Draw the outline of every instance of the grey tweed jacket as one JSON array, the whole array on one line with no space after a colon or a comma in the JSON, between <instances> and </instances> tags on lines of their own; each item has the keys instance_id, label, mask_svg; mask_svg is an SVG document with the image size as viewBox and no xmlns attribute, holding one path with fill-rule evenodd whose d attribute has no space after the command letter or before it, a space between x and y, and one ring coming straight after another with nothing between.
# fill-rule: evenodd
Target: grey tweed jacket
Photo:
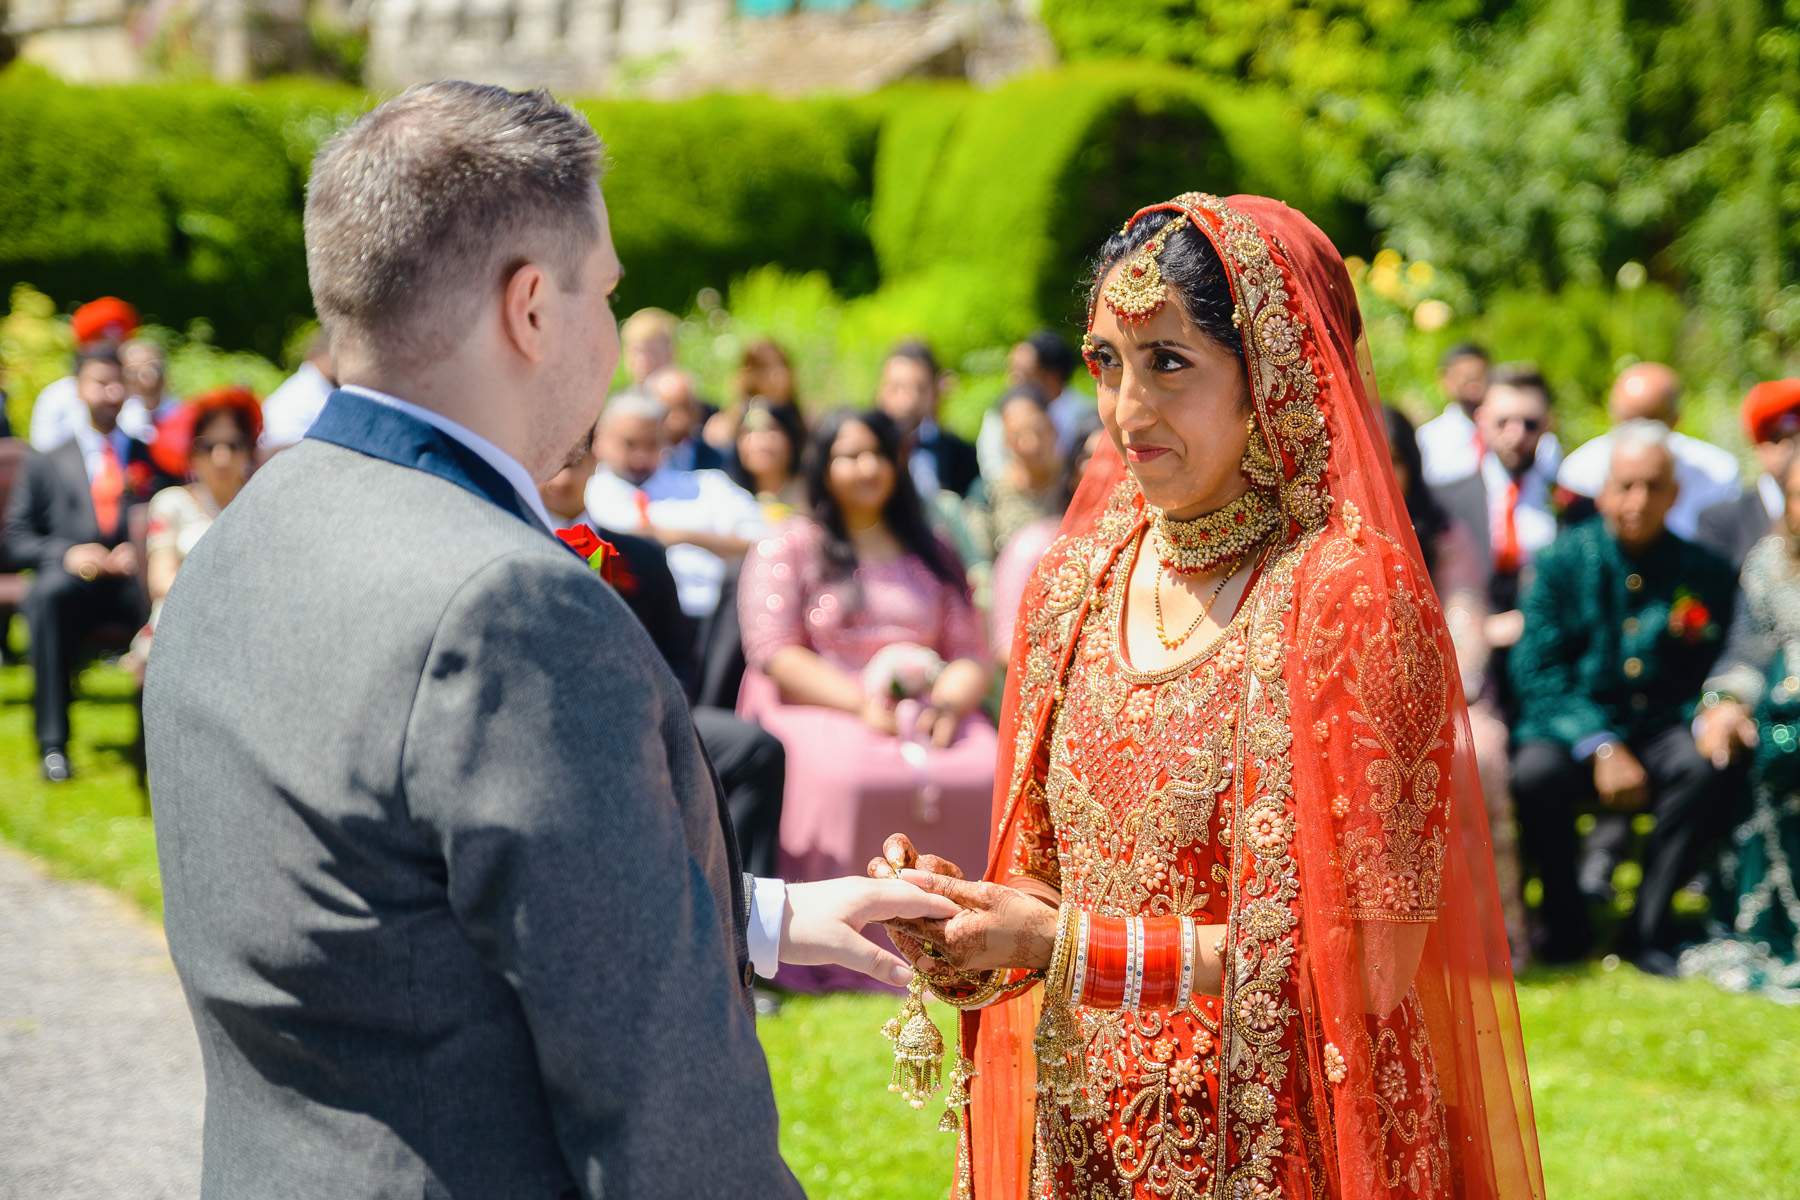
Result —
<instances>
[{"instance_id":1,"label":"grey tweed jacket","mask_svg":"<svg viewBox=\"0 0 1800 1200\"><path fill-rule=\"evenodd\" d=\"M776 1112L748 998L742 888L721 822L717 788L677 685L622 601L544 530L441 475L313 439L273 459L193 550L164 606L145 685L145 722L169 943L201 1038L207 1078L203 1195L209 1200L620 1197L801 1197L778 1152ZM413 421L421 446L440 435Z\"/></svg>"}]
</instances>

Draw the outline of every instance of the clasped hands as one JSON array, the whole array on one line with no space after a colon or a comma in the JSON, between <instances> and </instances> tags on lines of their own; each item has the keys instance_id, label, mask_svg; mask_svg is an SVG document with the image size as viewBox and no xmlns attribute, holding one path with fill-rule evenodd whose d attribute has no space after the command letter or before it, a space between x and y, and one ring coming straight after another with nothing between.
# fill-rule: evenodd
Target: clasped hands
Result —
<instances>
[{"instance_id":1,"label":"clasped hands","mask_svg":"<svg viewBox=\"0 0 1800 1200\"><path fill-rule=\"evenodd\" d=\"M934 977L1000 968L1039 969L1049 965L1057 934L1059 897L1045 884L1023 879L1017 887L982 881L967 881L958 865L932 854L920 855L904 834L894 834L884 842L883 857L870 860L867 873L875 879L896 878L955 903L954 915L894 919L882 922L897 947L917 971Z\"/></svg>"},{"instance_id":2,"label":"clasped hands","mask_svg":"<svg viewBox=\"0 0 1800 1200\"><path fill-rule=\"evenodd\" d=\"M133 576L139 568L135 544L127 541L111 549L97 543L84 543L69 547L63 558L63 567L70 574L89 581L102 576Z\"/></svg>"}]
</instances>

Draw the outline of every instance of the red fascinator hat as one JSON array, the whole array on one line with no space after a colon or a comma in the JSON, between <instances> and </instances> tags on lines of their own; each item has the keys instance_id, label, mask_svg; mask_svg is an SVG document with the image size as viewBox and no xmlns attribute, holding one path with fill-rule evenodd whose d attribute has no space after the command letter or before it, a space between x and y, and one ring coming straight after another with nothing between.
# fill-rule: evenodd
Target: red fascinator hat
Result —
<instances>
[{"instance_id":1,"label":"red fascinator hat","mask_svg":"<svg viewBox=\"0 0 1800 1200\"><path fill-rule=\"evenodd\" d=\"M81 306L72 314L71 331L77 343L83 345L107 337L122 340L131 336L140 326L139 314L134 306L116 297L106 296Z\"/></svg>"},{"instance_id":2,"label":"red fascinator hat","mask_svg":"<svg viewBox=\"0 0 1800 1200\"><path fill-rule=\"evenodd\" d=\"M1747 430L1754 442L1768 442L1800 431L1800 379L1789 378L1761 383L1750 389L1743 402L1742 415Z\"/></svg>"},{"instance_id":3,"label":"red fascinator hat","mask_svg":"<svg viewBox=\"0 0 1800 1200\"><path fill-rule=\"evenodd\" d=\"M163 472L178 478L185 477L189 469L189 460L196 433L215 415L226 410L241 414L253 443L259 439L263 425L260 404L251 390L241 385L226 385L202 392L180 407L159 425L157 438L150 448L152 457Z\"/></svg>"}]
</instances>

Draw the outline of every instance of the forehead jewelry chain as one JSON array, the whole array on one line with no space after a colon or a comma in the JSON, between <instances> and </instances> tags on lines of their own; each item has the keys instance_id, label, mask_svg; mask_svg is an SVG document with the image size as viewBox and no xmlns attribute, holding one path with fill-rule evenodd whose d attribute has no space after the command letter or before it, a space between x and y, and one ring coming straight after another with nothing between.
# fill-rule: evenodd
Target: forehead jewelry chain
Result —
<instances>
[{"instance_id":1,"label":"forehead jewelry chain","mask_svg":"<svg viewBox=\"0 0 1800 1200\"><path fill-rule=\"evenodd\" d=\"M1171 638L1165 631L1162 598L1163 574L1174 575L1167 567L1159 567L1154 593L1155 628L1159 640L1165 650L1174 650L1191 638L1209 614L1225 587L1234 576L1242 563L1242 555L1226 565L1220 580L1205 605L1186 630L1177 637Z\"/></svg>"},{"instance_id":2,"label":"forehead jewelry chain","mask_svg":"<svg viewBox=\"0 0 1800 1200\"><path fill-rule=\"evenodd\" d=\"M1166 300L1165 282L1157 260L1171 234L1188 223L1187 215L1181 214L1168 222L1126 263L1118 276L1103 289L1103 296L1109 307L1120 320L1130 323L1145 322L1160 309Z\"/></svg>"}]
</instances>

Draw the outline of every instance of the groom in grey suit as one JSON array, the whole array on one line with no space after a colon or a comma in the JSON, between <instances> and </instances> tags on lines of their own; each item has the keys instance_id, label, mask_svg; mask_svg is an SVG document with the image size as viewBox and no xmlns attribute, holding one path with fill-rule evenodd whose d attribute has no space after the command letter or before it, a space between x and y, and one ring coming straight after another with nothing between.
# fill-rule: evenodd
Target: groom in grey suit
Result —
<instances>
[{"instance_id":1,"label":"groom in grey suit","mask_svg":"<svg viewBox=\"0 0 1800 1200\"><path fill-rule=\"evenodd\" d=\"M388 1197L800 1197L777 1149L776 1114L750 1002L751 976L785 962L839 962L900 982L906 968L859 934L874 919L951 916L956 906L902 883L846 880L788 886L741 876L718 788L678 686L621 600L551 533L535 487L587 441L620 353L609 299L620 275L596 178L603 148L582 117L543 94L442 83L408 92L369 113L332 143L314 166L305 211L309 278L344 381L306 440L263 469L188 558L163 610L145 689L146 732L170 945L199 1032L208 1076L203 1195L212 1199Z\"/></svg>"}]
</instances>

